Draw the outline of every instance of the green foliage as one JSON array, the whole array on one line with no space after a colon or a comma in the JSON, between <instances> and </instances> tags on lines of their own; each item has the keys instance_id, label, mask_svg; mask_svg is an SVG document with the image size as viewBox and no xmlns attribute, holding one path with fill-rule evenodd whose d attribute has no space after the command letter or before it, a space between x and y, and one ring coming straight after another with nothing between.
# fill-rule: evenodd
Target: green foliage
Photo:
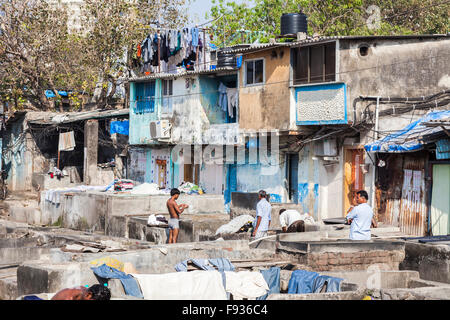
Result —
<instances>
[{"instance_id":1,"label":"green foliage","mask_svg":"<svg viewBox=\"0 0 450 320\"><path fill-rule=\"evenodd\" d=\"M254 6L250 6L246 3L238 4L233 1L221 0L213 0L213 6L207 18L216 19L212 24L215 36L215 44L220 45L226 40L225 46L242 42L239 31L243 29L251 31L265 32L267 34L259 39L261 43L280 34L280 21L282 13L304 12L308 17L309 35L331 36L338 35L384 35L448 33L449 29L450 2L443 0L295 0L291 1L281 0L253 0Z\"/></svg>"},{"instance_id":2,"label":"green foliage","mask_svg":"<svg viewBox=\"0 0 450 320\"><path fill-rule=\"evenodd\" d=\"M63 99L57 94L58 90L71 91L70 100L74 109L81 109L84 101L93 97L97 86L102 90L95 102L104 106L114 94L118 78L126 74L129 69L127 54L135 49L135 45L140 42L150 30L148 26L150 22L159 21L163 27L174 27L184 22L185 15L181 10L184 0L149 1L145 0L88 0L64 3L59 0L9 0L0 2L0 26L2 31L0 35L0 97L3 102L11 102L14 109L27 108L38 110L50 110ZM50 100L45 97L45 90L53 90L57 96ZM79 6L73 15L70 6Z\"/></svg>"}]
</instances>

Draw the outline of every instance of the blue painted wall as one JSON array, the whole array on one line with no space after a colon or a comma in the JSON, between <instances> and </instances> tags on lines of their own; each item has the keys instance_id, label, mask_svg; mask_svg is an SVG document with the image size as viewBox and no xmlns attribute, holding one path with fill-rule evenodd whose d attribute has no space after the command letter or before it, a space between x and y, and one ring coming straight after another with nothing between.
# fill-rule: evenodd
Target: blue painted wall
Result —
<instances>
[{"instance_id":1,"label":"blue painted wall","mask_svg":"<svg viewBox=\"0 0 450 320\"><path fill-rule=\"evenodd\" d=\"M302 205L304 212L307 212L313 216L316 221L318 219L319 201L319 192L320 188L319 179L319 161L311 159L313 158L312 146L308 145L301 151L299 157L298 180L298 203Z\"/></svg>"},{"instance_id":2,"label":"blue painted wall","mask_svg":"<svg viewBox=\"0 0 450 320\"><path fill-rule=\"evenodd\" d=\"M201 93L200 98L200 102L211 125L212 124L221 124L226 123L227 119L227 113L222 110L218 104L219 98L219 94L218 89L220 82L217 78L206 77L201 75L199 78L199 88Z\"/></svg>"},{"instance_id":3,"label":"blue painted wall","mask_svg":"<svg viewBox=\"0 0 450 320\"><path fill-rule=\"evenodd\" d=\"M160 118L161 108L161 80L157 78L155 82L154 105L154 112L141 112L139 106L136 102L138 96L142 95L141 83L130 83L130 113L129 120L130 124L129 131L129 141L130 145L148 144L150 145L158 143L152 141L150 135L150 126L149 128L150 121L158 120Z\"/></svg>"}]
</instances>

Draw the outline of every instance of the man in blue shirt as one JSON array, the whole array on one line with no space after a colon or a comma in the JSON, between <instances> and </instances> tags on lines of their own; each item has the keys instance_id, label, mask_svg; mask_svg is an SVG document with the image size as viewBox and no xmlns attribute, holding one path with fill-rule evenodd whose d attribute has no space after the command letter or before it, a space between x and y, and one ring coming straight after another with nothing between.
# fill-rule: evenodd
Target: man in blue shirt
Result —
<instances>
[{"instance_id":1,"label":"man in blue shirt","mask_svg":"<svg viewBox=\"0 0 450 320\"><path fill-rule=\"evenodd\" d=\"M371 225L377 228L377 224L373 217L373 211L371 207L367 204L368 199L368 195L366 191L361 190L356 193L355 200L358 205L355 207L351 207L346 217L348 223L351 224L350 229L350 233L349 238L352 240L371 240L371 234L370 229Z\"/></svg>"},{"instance_id":2,"label":"man in blue shirt","mask_svg":"<svg viewBox=\"0 0 450 320\"><path fill-rule=\"evenodd\" d=\"M266 199L267 194L264 190L260 190L258 194L259 201L256 208L256 218L254 224L254 229L252 233L252 237L256 239L261 238L267 235L267 232L269 228L271 219L271 208L272 210L270 203Z\"/></svg>"}]
</instances>

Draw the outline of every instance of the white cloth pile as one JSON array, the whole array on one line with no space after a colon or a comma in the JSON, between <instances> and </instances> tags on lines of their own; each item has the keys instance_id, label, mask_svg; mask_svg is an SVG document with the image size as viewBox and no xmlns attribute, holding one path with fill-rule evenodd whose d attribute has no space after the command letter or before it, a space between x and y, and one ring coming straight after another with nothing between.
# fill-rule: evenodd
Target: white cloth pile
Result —
<instances>
[{"instance_id":1,"label":"white cloth pile","mask_svg":"<svg viewBox=\"0 0 450 320\"><path fill-rule=\"evenodd\" d=\"M162 225L167 224L161 221L157 220L157 218L164 218L164 216L162 215L158 215L156 216L153 214L149 216L147 222L148 225Z\"/></svg>"},{"instance_id":2,"label":"white cloth pile","mask_svg":"<svg viewBox=\"0 0 450 320\"><path fill-rule=\"evenodd\" d=\"M216 232L215 235L222 234L232 234L237 232L243 226L249 222L253 222L255 218L250 215L241 215L236 217L232 220L226 224L219 227Z\"/></svg>"},{"instance_id":3,"label":"white cloth pile","mask_svg":"<svg viewBox=\"0 0 450 320\"><path fill-rule=\"evenodd\" d=\"M300 215L300 220L303 220L305 223L310 224L315 224L315 222L314 218L307 213L304 213Z\"/></svg>"},{"instance_id":4,"label":"white cloth pile","mask_svg":"<svg viewBox=\"0 0 450 320\"><path fill-rule=\"evenodd\" d=\"M225 271L226 281L226 291L232 294L234 300L242 300L243 298L250 299L254 299L261 296L265 295L269 289L268 285L263 276L260 272L243 271L237 272Z\"/></svg>"},{"instance_id":5,"label":"white cloth pile","mask_svg":"<svg viewBox=\"0 0 450 320\"><path fill-rule=\"evenodd\" d=\"M226 292L223 285L221 273L217 271L202 271L179 272L162 274L131 274L138 282L143 293L144 299L149 300L227 300Z\"/></svg>"},{"instance_id":6,"label":"white cloth pile","mask_svg":"<svg viewBox=\"0 0 450 320\"><path fill-rule=\"evenodd\" d=\"M160 190L158 185L154 183L144 183L142 184L137 186L133 188L130 192L132 194L138 194L157 195L164 195L168 193L168 191L164 190Z\"/></svg>"},{"instance_id":7,"label":"white cloth pile","mask_svg":"<svg viewBox=\"0 0 450 320\"><path fill-rule=\"evenodd\" d=\"M61 195L62 194L70 192L75 192L96 191L105 191L109 187L107 186L91 186L81 185L81 186L62 188L53 189L45 191L45 200L50 202L54 204L58 204L60 203Z\"/></svg>"}]
</instances>

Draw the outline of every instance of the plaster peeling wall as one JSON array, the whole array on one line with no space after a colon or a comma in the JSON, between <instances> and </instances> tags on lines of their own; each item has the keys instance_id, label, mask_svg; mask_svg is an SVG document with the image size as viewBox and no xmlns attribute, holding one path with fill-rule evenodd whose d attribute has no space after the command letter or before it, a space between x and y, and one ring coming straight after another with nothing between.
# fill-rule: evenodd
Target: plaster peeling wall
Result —
<instances>
[{"instance_id":1,"label":"plaster peeling wall","mask_svg":"<svg viewBox=\"0 0 450 320\"><path fill-rule=\"evenodd\" d=\"M180 97L173 97L173 114L171 118L172 128L172 143L179 144L179 143L190 144L202 144L202 131L208 128L210 124L208 117L201 103L200 87L197 78L193 78L190 80L192 78L182 78L174 80L173 85L173 94Z\"/></svg>"},{"instance_id":2,"label":"plaster peeling wall","mask_svg":"<svg viewBox=\"0 0 450 320\"><path fill-rule=\"evenodd\" d=\"M204 190L208 194L223 194L223 190L225 189L224 170L224 165L209 165L202 163L200 170L200 184Z\"/></svg>"},{"instance_id":3,"label":"plaster peeling wall","mask_svg":"<svg viewBox=\"0 0 450 320\"><path fill-rule=\"evenodd\" d=\"M449 88L448 81L444 81L450 74L450 67L447 54L450 50L450 38L424 39L389 40L377 39L368 39L364 42L369 46L368 56L359 56L359 46L363 43L359 40L340 40L339 67L339 80L347 84L348 94L348 112L353 112L352 108L353 100L360 96L405 97L417 97L430 95ZM357 116L358 120L368 103L357 103ZM403 127L409 119L400 119L391 130ZM381 111L387 107L382 106Z\"/></svg>"},{"instance_id":4,"label":"plaster peeling wall","mask_svg":"<svg viewBox=\"0 0 450 320\"><path fill-rule=\"evenodd\" d=\"M302 205L303 211L308 213L313 216L315 220L319 220L319 207L320 187L320 183L319 179L320 175L319 169L320 167L319 160L313 159L312 145L306 145L299 153L298 182L298 202Z\"/></svg>"},{"instance_id":5,"label":"plaster peeling wall","mask_svg":"<svg viewBox=\"0 0 450 320\"><path fill-rule=\"evenodd\" d=\"M259 164L251 164L237 165L237 191L244 192L258 192L259 190L263 190L273 195L271 201L284 203L288 201L288 195L286 187L286 180L284 166L284 162L280 160L278 167L266 166Z\"/></svg>"}]
</instances>

